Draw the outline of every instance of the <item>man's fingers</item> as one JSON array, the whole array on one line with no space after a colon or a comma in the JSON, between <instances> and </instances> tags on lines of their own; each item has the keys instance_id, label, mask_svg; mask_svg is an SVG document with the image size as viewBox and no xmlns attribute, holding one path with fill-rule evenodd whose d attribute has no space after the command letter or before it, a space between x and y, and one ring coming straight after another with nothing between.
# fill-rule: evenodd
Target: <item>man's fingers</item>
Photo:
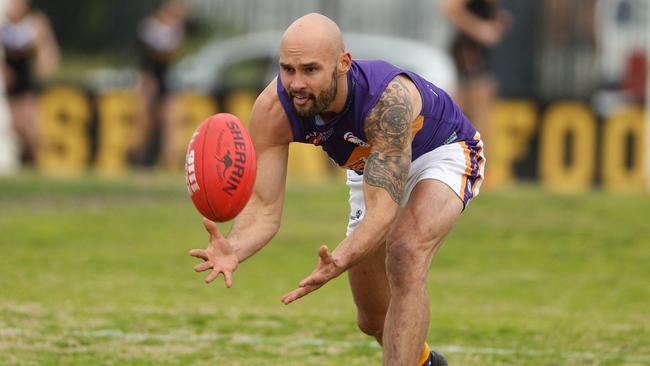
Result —
<instances>
[{"instance_id":1,"label":"man's fingers","mask_svg":"<svg viewBox=\"0 0 650 366\"><path fill-rule=\"evenodd\" d=\"M307 294L305 291L306 288L299 288L287 294L282 298L282 302L286 305L287 305L296 300Z\"/></svg>"},{"instance_id":2,"label":"man's fingers","mask_svg":"<svg viewBox=\"0 0 650 366\"><path fill-rule=\"evenodd\" d=\"M189 255L198 258L203 259L207 261L208 259L208 257L205 251L206 250L198 249L192 249L189 253Z\"/></svg>"},{"instance_id":3,"label":"man's fingers","mask_svg":"<svg viewBox=\"0 0 650 366\"><path fill-rule=\"evenodd\" d=\"M232 286L232 273L230 272L222 272L224 273L224 277L225 283L227 288L231 288Z\"/></svg>"},{"instance_id":4,"label":"man's fingers","mask_svg":"<svg viewBox=\"0 0 650 366\"><path fill-rule=\"evenodd\" d=\"M210 274L206 277L205 282L209 284L210 283L216 279L221 272L223 271L214 269Z\"/></svg>"},{"instance_id":5,"label":"man's fingers","mask_svg":"<svg viewBox=\"0 0 650 366\"><path fill-rule=\"evenodd\" d=\"M319 249L319 250L318 254L322 262L328 264L332 262L331 256L329 252L328 248L326 245L322 245Z\"/></svg>"},{"instance_id":6,"label":"man's fingers","mask_svg":"<svg viewBox=\"0 0 650 366\"><path fill-rule=\"evenodd\" d=\"M318 286L322 285L326 282L324 276L317 273L313 273L299 283L300 288L301 287L310 286Z\"/></svg>"},{"instance_id":7,"label":"man's fingers","mask_svg":"<svg viewBox=\"0 0 650 366\"><path fill-rule=\"evenodd\" d=\"M210 235L211 237L220 238L221 236L215 223L208 219L204 217L203 220L203 224L206 230Z\"/></svg>"},{"instance_id":8,"label":"man's fingers","mask_svg":"<svg viewBox=\"0 0 650 366\"><path fill-rule=\"evenodd\" d=\"M313 286L308 286L306 287L300 287L285 295L283 297L281 301L286 305L300 298L301 298L317 289L319 287Z\"/></svg>"},{"instance_id":9,"label":"man's fingers","mask_svg":"<svg viewBox=\"0 0 650 366\"><path fill-rule=\"evenodd\" d=\"M287 305L296 300L297 298L293 293L292 291L291 293L284 295L281 300L283 304Z\"/></svg>"},{"instance_id":10,"label":"man's fingers","mask_svg":"<svg viewBox=\"0 0 650 366\"><path fill-rule=\"evenodd\" d=\"M206 261L195 266L194 269L196 272L202 272L209 269L213 267L212 263L208 261Z\"/></svg>"},{"instance_id":11,"label":"man's fingers","mask_svg":"<svg viewBox=\"0 0 650 366\"><path fill-rule=\"evenodd\" d=\"M233 279L232 278L232 272L223 270L224 269L213 269L213 271L206 277L205 281L206 283L210 283L216 279L219 275L219 274L223 274L224 276L224 281L227 288L231 288L232 286Z\"/></svg>"}]
</instances>

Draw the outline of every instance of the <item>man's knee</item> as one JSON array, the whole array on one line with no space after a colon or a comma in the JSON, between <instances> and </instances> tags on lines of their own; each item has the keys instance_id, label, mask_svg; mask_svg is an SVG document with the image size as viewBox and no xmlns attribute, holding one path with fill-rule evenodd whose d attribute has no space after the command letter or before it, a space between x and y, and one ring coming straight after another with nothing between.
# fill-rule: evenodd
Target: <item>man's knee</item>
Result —
<instances>
[{"instance_id":1,"label":"man's knee","mask_svg":"<svg viewBox=\"0 0 650 366\"><path fill-rule=\"evenodd\" d=\"M385 314L366 315L359 313L357 319L357 323L358 327L364 334L375 337L380 339L383 332L384 323L385 319Z\"/></svg>"},{"instance_id":2,"label":"man's knee","mask_svg":"<svg viewBox=\"0 0 650 366\"><path fill-rule=\"evenodd\" d=\"M416 240L411 240L404 238L397 238L388 243L388 248L386 262L387 273L392 292L398 288L413 287L420 287L425 285L431 258L435 243L421 243Z\"/></svg>"}]
</instances>

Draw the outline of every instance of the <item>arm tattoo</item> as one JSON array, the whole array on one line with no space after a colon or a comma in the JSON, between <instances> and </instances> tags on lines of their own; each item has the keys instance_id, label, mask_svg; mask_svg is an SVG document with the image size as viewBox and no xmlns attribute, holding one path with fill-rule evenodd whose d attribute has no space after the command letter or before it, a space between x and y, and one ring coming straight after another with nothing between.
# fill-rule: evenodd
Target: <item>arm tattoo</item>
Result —
<instances>
[{"instance_id":1,"label":"arm tattoo","mask_svg":"<svg viewBox=\"0 0 650 366\"><path fill-rule=\"evenodd\" d=\"M366 135L372 147L372 151L369 155L364 170L364 179L370 185L385 189L394 201L399 204L401 200L411 161L411 127L413 119L412 99L408 89L403 80L398 76L389 83L376 106L372 109L365 121L365 129Z\"/></svg>"}]
</instances>

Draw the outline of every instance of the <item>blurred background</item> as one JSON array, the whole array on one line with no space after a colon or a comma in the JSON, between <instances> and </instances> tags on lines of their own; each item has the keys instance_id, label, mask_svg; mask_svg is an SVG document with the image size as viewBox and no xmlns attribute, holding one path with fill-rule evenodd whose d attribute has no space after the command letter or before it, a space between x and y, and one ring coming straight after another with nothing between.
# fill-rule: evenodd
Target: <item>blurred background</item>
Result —
<instances>
[{"instance_id":1,"label":"blurred background","mask_svg":"<svg viewBox=\"0 0 650 366\"><path fill-rule=\"evenodd\" d=\"M428 281L431 315L428 343L448 357L450 365L536 366L650 366L650 232L648 82L650 1L646 0L215 0L0 0L1 79L0 84L0 365L286 365L381 365L381 351L372 339L361 334L355 322L356 310L344 277L286 308L278 299L314 268L318 244L334 245L342 240L349 215L343 169L334 169L320 148L292 143L282 228L270 244L236 270L233 289L224 289L220 278L208 287L192 269L198 262L186 253L207 243L200 217L189 200L183 175L186 146L196 126L213 113L230 111L246 123L257 94L276 74L280 34L292 21L308 12L321 12L339 22L353 58L381 58L419 73L449 92L477 126L486 142L487 176L480 195L458 221L433 262Z\"/></svg>"},{"instance_id":2,"label":"blurred background","mask_svg":"<svg viewBox=\"0 0 650 366\"><path fill-rule=\"evenodd\" d=\"M106 1L94 0L2 0L5 17L2 33L6 103L2 103L0 171L3 175L36 170L39 174L72 176L89 173L107 176L117 176L143 170L182 172L186 144L194 128L207 116L216 112L232 112L245 122L256 95L276 73L277 47L281 31L297 17L315 10L339 22L354 58L384 58L402 67L417 71L450 92L477 126L486 140L489 165L486 188L506 187L516 181L534 181L549 189L579 191L597 186L619 191L647 191L650 160L646 148L649 135L644 113L648 87L649 6L646 0L535 0L517 1L411 0L408 5L388 0L331 1L251 0ZM310 180L336 174L323 154L310 147L297 146L303 152L292 165L309 166Z\"/></svg>"}]
</instances>

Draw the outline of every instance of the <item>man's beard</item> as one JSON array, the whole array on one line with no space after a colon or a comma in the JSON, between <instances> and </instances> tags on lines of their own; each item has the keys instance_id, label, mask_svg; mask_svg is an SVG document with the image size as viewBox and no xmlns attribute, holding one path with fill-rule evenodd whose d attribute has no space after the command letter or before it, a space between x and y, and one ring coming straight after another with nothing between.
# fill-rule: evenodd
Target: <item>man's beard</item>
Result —
<instances>
[{"instance_id":1,"label":"man's beard","mask_svg":"<svg viewBox=\"0 0 650 366\"><path fill-rule=\"evenodd\" d=\"M317 98L313 93L306 94L312 101L312 105L308 110L296 108L295 104L292 101L292 106L296 114L301 118L312 118L321 113L333 102L336 96L338 88L338 82L336 76L336 69L332 74L332 80L328 88L322 91ZM292 98L296 95L292 91L286 90L287 94Z\"/></svg>"}]
</instances>

